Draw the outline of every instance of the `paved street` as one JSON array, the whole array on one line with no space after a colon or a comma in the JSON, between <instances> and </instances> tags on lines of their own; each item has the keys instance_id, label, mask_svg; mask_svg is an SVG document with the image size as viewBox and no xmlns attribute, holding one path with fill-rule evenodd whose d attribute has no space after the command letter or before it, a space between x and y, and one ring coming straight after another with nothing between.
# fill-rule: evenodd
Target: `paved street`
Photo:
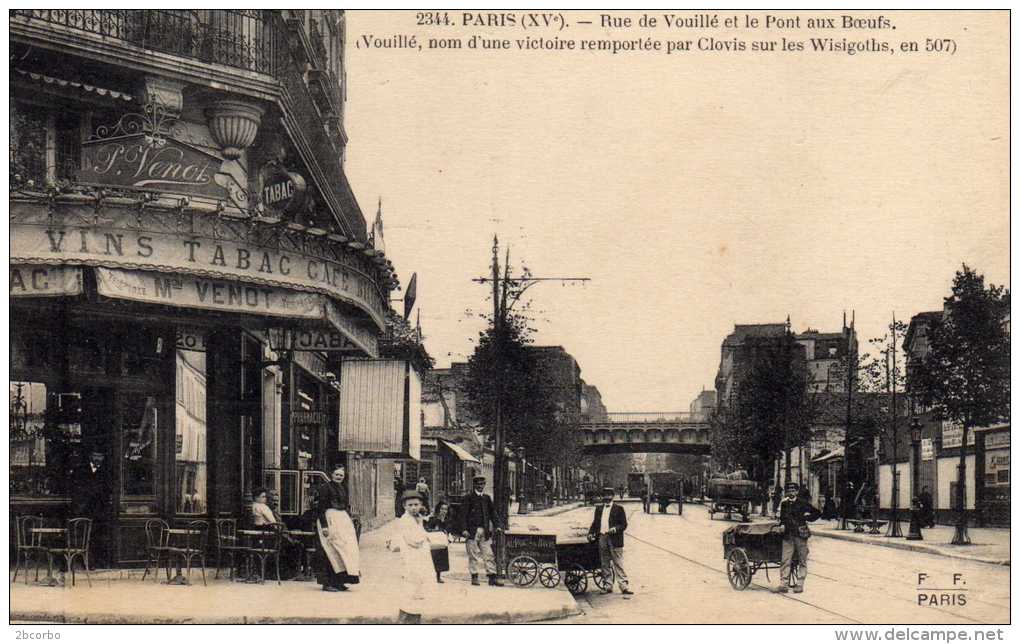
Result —
<instances>
[{"instance_id":1,"label":"paved street","mask_svg":"<svg viewBox=\"0 0 1020 644\"><path fill-rule=\"evenodd\" d=\"M626 562L636 595L627 601L617 593L606 596L591 593L577 599L584 614L561 621L565 623L779 623L1001 623L1009 621L1009 567L961 560L870 545L816 537L811 540L810 570L804 594L779 595L768 591L770 582L760 570L746 590L739 592L731 588L726 577L720 533L735 522L709 518L704 506L686 505L684 516L677 516L673 505L669 515L644 515L638 502L625 502L630 524L627 534ZM917 573L928 573L927 588L951 588L954 573L959 573L966 584L966 605L918 606ZM585 531L593 512L589 506L554 517L517 517L517 524L567 534ZM778 581L778 571L769 571L772 586Z\"/></svg>"}]
</instances>

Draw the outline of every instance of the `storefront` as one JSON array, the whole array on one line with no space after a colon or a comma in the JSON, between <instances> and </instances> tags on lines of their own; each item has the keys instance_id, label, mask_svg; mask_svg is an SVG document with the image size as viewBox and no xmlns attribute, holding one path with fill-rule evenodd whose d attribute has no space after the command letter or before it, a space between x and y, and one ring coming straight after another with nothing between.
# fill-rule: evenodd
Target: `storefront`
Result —
<instances>
[{"instance_id":1,"label":"storefront","mask_svg":"<svg viewBox=\"0 0 1020 644\"><path fill-rule=\"evenodd\" d=\"M224 222L204 213L122 201L84 206L78 195L54 196L25 192L11 198L11 267L10 490L12 514L39 514L51 517L90 516L95 520L94 551L99 564L138 565L145 561L145 522L157 517L177 523L200 518L244 515L244 502L253 489L279 478L279 469L325 471L346 458L339 450L339 356L377 356L375 314L385 310L378 288L354 288L349 298L340 280L311 289L307 279L312 270L353 272L338 262L344 250L332 247L329 257L259 243L255 238L210 229ZM274 276L242 275L244 263L212 258L262 257ZM299 515L299 491L282 487L280 502ZM289 285L279 267L295 270L303 263L303 278ZM198 262L199 248L214 247L205 262Z\"/></svg>"},{"instance_id":2,"label":"storefront","mask_svg":"<svg viewBox=\"0 0 1020 644\"><path fill-rule=\"evenodd\" d=\"M980 525L992 527L1010 527L1010 426L1006 424L976 429L978 448L977 469L977 504L979 512L978 520Z\"/></svg>"}]
</instances>

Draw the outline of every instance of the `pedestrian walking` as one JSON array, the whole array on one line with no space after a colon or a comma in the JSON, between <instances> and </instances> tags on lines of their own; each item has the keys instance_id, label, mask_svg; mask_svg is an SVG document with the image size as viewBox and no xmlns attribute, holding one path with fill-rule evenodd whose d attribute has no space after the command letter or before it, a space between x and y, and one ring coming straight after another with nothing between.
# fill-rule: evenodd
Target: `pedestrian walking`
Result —
<instances>
[{"instance_id":1,"label":"pedestrian walking","mask_svg":"<svg viewBox=\"0 0 1020 644\"><path fill-rule=\"evenodd\" d=\"M640 497L642 501L643 511L646 515L650 513L650 505L651 501L649 491L647 485L642 485L640 489Z\"/></svg>"},{"instance_id":2,"label":"pedestrian walking","mask_svg":"<svg viewBox=\"0 0 1020 644\"><path fill-rule=\"evenodd\" d=\"M924 486L918 497L921 513L921 523L924 528L935 528L935 521L933 507L933 497L927 486Z\"/></svg>"},{"instance_id":3,"label":"pedestrian walking","mask_svg":"<svg viewBox=\"0 0 1020 644\"><path fill-rule=\"evenodd\" d=\"M832 493L827 491L825 495L825 500L823 505L821 518L827 520L837 518L837 509Z\"/></svg>"},{"instance_id":4,"label":"pedestrian walking","mask_svg":"<svg viewBox=\"0 0 1020 644\"><path fill-rule=\"evenodd\" d=\"M420 477L418 482L414 488L422 495L422 499L424 514L428 514L430 506L430 490L425 477Z\"/></svg>"},{"instance_id":5,"label":"pedestrian walking","mask_svg":"<svg viewBox=\"0 0 1020 644\"><path fill-rule=\"evenodd\" d=\"M441 577L442 572L449 572L448 529L449 504L445 501L438 501L432 514L425 523L425 528L428 533L431 546L431 554L436 576L436 583L444 583Z\"/></svg>"},{"instance_id":6,"label":"pedestrian walking","mask_svg":"<svg viewBox=\"0 0 1020 644\"><path fill-rule=\"evenodd\" d=\"M473 481L473 492L467 496L464 505L465 526L462 534L465 539L472 585L480 586L479 575L484 569L490 586L504 586L498 578L495 559L492 548L492 538L495 532L495 518L494 505L491 497L483 492L486 480L484 476L474 476Z\"/></svg>"},{"instance_id":7,"label":"pedestrian walking","mask_svg":"<svg viewBox=\"0 0 1020 644\"><path fill-rule=\"evenodd\" d=\"M780 503L779 522L783 528L782 559L780 572L781 582L777 592L786 593L791 585L794 593L803 593L806 578L809 552L808 541L811 534L806 522L817 520L821 515L820 511L811 505L807 496L801 495L798 483L789 482L786 486L786 498ZM795 554L800 568L800 576L793 571L793 561Z\"/></svg>"},{"instance_id":8,"label":"pedestrian walking","mask_svg":"<svg viewBox=\"0 0 1020 644\"><path fill-rule=\"evenodd\" d=\"M629 589L629 581L625 571L623 558L624 534L627 528L627 517L623 507L613 503L614 492L612 488L604 488L602 495L602 504L596 507L592 523L588 533L589 540L598 542L601 564L605 578L616 580L623 596L628 596L634 594ZM611 586L602 592L607 595L613 591Z\"/></svg>"},{"instance_id":9,"label":"pedestrian walking","mask_svg":"<svg viewBox=\"0 0 1020 644\"><path fill-rule=\"evenodd\" d=\"M425 529L422 515L424 507L422 495L415 489L404 491L401 498L404 512L397 522L397 535L386 543L387 548L394 552L400 552L403 563L403 576L404 588L397 622L405 624L417 624L421 623L425 602L436 589L429 537Z\"/></svg>"},{"instance_id":10,"label":"pedestrian walking","mask_svg":"<svg viewBox=\"0 0 1020 644\"><path fill-rule=\"evenodd\" d=\"M356 531L349 514L349 505L347 493L343 485L345 478L345 467L337 466L332 473L331 480L319 486L316 492L316 527L318 534L316 558L316 577L323 591L332 592L347 591L346 584L359 584L360 570L360 554Z\"/></svg>"}]
</instances>

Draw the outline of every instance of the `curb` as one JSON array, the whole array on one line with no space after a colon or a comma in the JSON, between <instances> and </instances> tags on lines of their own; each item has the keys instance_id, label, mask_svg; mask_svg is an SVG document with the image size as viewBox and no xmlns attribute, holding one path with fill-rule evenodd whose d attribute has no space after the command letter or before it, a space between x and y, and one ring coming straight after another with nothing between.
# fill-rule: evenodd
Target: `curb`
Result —
<instances>
[{"instance_id":1,"label":"curb","mask_svg":"<svg viewBox=\"0 0 1020 644\"><path fill-rule=\"evenodd\" d=\"M331 618L320 615L304 617L290 616L276 618L264 616L226 615L198 620L186 617L172 617L157 615L124 615L109 613L70 614L46 611L30 610L26 611L11 611L9 619L13 622L44 622L60 624L106 624L110 625L143 624L287 624L374 625L397 624L397 616L382 618L378 616L369 617L359 616ZM531 610L515 613L511 611L499 612L467 613L448 615L425 616L423 623L430 624L503 624L524 623L559 619L582 614L575 601L572 607L564 604L552 609Z\"/></svg>"},{"instance_id":2,"label":"curb","mask_svg":"<svg viewBox=\"0 0 1020 644\"><path fill-rule=\"evenodd\" d=\"M856 538L850 535L843 534L817 530L810 533L814 536L876 546L924 553L949 558L1010 567L1010 559L1002 560L955 553L948 553L932 547L910 543L891 541L882 542L865 539Z\"/></svg>"}]
</instances>

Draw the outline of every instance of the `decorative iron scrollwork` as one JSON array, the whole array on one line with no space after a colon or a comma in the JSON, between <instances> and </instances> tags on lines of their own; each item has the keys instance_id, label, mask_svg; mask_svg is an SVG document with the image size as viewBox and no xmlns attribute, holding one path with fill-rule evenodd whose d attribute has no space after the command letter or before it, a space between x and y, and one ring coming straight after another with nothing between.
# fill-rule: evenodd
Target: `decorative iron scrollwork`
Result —
<instances>
[{"instance_id":1,"label":"decorative iron scrollwork","mask_svg":"<svg viewBox=\"0 0 1020 644\"><path fill-rule=\"evenodd\" d=\"M166 143L167 138L182 140L188 140L188 131L186 125L178 119L176 114L169 109L164 102L155 95L151 95L149 101L142 106L142 112L126 112L114 125L101 125L96 128L95 140L102 140L121 136L144 135L147 144L154 147L163 147Z\"/></svg>"}]
</instances>

